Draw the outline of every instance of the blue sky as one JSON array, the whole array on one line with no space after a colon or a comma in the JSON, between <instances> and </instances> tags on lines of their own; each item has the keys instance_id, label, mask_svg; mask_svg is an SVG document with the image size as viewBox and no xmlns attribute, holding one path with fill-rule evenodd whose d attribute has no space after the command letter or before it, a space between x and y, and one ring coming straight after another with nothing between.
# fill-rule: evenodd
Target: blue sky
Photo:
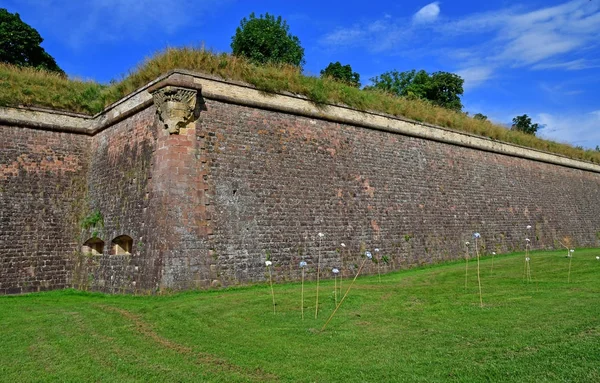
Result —
<instances>
[{"instance_id":1,"label":"blue sky","mask_svg":"<svg viewBox=\"0 0 600 383\"><path fill-rule=\"evenodd\" d=\"M589 148L600 144L600 0L551 1L461 0L444 2L414 1L343 1L129 0L0 0L0 7L20 14L23 20L37 29L45 40L43 46L70 76L104 82L120 78L146 57L168 46L205 46L219 52L229 52L231 39L241 19L253 12L280 15L290 24L290 32L298 36L305 50L305 73L316 74L333 60L348 64L360 73L363 85L372 77L388 70L424 69L428 71L448 71L460 74L465 79L464 110L472 114L481 112L497 123L509 124L514 116L526 113L545 127L538 132L540 136Z\"/></svg>"}]
</instances>

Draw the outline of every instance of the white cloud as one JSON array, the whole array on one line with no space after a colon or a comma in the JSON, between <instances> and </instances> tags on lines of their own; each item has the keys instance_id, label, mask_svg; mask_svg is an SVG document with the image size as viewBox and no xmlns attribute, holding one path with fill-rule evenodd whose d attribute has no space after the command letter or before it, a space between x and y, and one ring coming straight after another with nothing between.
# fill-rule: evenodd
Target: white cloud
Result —
<instances>
[{"instance_id":1,"label":"white cloud","mask_svg":"<svg viewBox=\"0 0 600 383\"><path fill-rule=\"evenodd\" d=\"M561 142L566 142L586 148L594 148L600 144L600 110L596 110L590 112L577 114L573 113L567 114L545 113L540 113L535 116L534 120L544 127L538 131L540 137L546 138Z\"/></svg>"},{"instance_id":2,"label":"white cloud","mask_svg":"<svg viewBox=\"0 0 600 383\"><path fill-rule=\"evenodd\" d=\"M413 17L413 22L418 24L423 23L430 23L434 21L438 18L440 11L439 2L434 2L425 6L418 11Z\"/></svg>"},{"instance_id":3,"label":"white cloud","mask_svg":"<svg viewBox=\"0 0 600 383\"><path fill-rule=\"evenodd\" d=\"M459 70L457 74L464 79L464 89L472 89L482 84L493 76L494 69L492 67L482 66L473 66L475 67L470 67Z\"/></svg>"},{"instance_id":4,"label":"white cloud","mask_svg":"<svg viewBox=\"0 0 600 383\"><path fill-rule=\"evenodd\" d=\"M36 24L45 24L49 27L53 27L57 37L62 39L73 48L83 48L91 42L96 43L106 43L128 40L138 41L155 38L162 35L171 35L188 25L201 19L201 15L224 1L214 0L200 1L188 0L167 1L161 0L89 0L83 1L61 0L49 0L41 2L36 0L23 0L36 9L39 19Z\"/></svg>"},{"instance_id":5,"label":"white cloud","mask_svg":"<svg viewBox=\"0 0 600 383\"><path fill-rule=\"evenodd\" d=\"M382 52L404 54L413 46L422 46L424 55L443 58L465 76L467 87L475 87L494 77L494 73L513 66L534 69L579 70L600 66L596 61L586 61L585 57L591 47L597 46L600 33L600 6L599 1L575 0L555 6L532 10L516 7L469 15L455 19L439 19L439 6L437 2L428 4L416 13L412 20L387 17L338 30L324 37L321 42L326 45L362 46L372 52Z\"/></svg>"},{"instance_id":6,"label":"white cloud","mask_svg":"<svg viewBox=\"0 0 600 383\"><path fill-rule=\"evenodd\" d=\"M536 70L554 69L577 70L596 68L600 67L600 61L591 61L584 59L578 59L564 62L547 62L534 65L532 68Z\"/></svg>"}]
</instances>

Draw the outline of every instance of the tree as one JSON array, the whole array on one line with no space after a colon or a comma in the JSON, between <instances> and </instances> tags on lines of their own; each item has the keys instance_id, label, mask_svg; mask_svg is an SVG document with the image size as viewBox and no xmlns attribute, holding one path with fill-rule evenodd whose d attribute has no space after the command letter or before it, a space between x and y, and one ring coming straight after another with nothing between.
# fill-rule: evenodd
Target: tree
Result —
<instances>
[{"instance_id":1,"label":"tree","mask_svg":"<svg viewBox=\"0 0 600 383\"><path fill-rule=\"evenodd\" d=\"M8 9L0 8L0 61L19 66L25 66L38 68L65 74L57 65L53 57L48 54L40 45L43 40L39 33L33 28L21 20L18 13L12 14L6 10Z\"/></svg>"},{"instance_id":2,"label":"tree","mask_svg":"<svg viewBox=\"0 0 600 383\"><path fill-rule=\"evenodd\" d=\"M530 117L526 114L519 116L517 116L512 120L513 124L511 129L523 132L527 134L535 135L540 126L536 123L533 123Z\"/></svg>"},{"instance_id":3,"label":"tree","mask_svg":"<svg viewBox=\"0 0 600 383\"><path fill-rule=\"evenodd\" d=\"M486 121L488 118L487 116L482 114L483 113L476 113L473 117L474 119L482 121Z\"/></svg>"},{"instance_id":4,"label":"tree","mask_svg":"<svg viewBox=\"0 0 600 383\"><path fill-rule=\"evenodd\" d=\"M342 65L339 61L334 63L332 62L324 69L320 71L321 77L330 77L341 82L343 82L354 87L360 87L360 76L357 72L353 72L350 65Z\"/></svg>"},{"instance_id":5,"label":"tree","mask_svg":"<svg viewBox=\"0 0 600 383\"><path fill-rule=\"evenodd\" d=\"M441 71L430 74L423 70L417 71L413 70L409 71L401 72L394 70L380 75L370 79L373 84L371 88L383 90L399 96L426 99L439 106L450 109L460 111L462 108L460 97L464 92L463 87L464 80L459 76L455 74Z\"/></svg>"},{"instance_id":6,"label":"tree","mask_svg":"<svg viewBox=\"0 0 600 383\"><path fill-rule=\"evenodd\" d=\"M298 37L290 34L288 25L280 16L276 17L267 13L256 18L254 13L251 13L248 19L243 18L232 39L231 47L234 55L246 57L252 61L259 64L274 63L285 63L300 67L304 66L304 50L301 46Z\"/></svg>"}]
</instances>

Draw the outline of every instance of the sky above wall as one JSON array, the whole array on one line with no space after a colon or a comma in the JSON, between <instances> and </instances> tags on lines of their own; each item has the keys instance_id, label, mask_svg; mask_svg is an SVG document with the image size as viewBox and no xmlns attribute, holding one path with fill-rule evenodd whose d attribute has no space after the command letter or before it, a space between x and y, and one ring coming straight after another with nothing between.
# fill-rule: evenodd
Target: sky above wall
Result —
<instances>
[{"instance_id":1,"label":"sky above wall","mask_svg":"<svg viewBox=\"0 0 600 383\"><path fill-rule=\"evenodd\" d=\"M145 58L167 47L204 46L218 52L230 52L231 39L241 19L253 12L280 15L289 23L291 33L298 36L305 50L305 73L316 75L331 62L340 61L360 73L362 85L369 84L369 78L390 70L424 69L429 72L446 71L457 73L465 79L464 110L471 114L483 113L495 122L510 125L512 118L526 113L542 126L538 136L589 148L600 144L600 0L555 1L551 0L516 1L510 0L456 0L445 2L413 1L346 1L150 0L0 0L0 8L19 13L24 21L37 29L45 40L42 45L71 77L107 82L113 79L120 79Z\"/></svg>"}]
</instances>

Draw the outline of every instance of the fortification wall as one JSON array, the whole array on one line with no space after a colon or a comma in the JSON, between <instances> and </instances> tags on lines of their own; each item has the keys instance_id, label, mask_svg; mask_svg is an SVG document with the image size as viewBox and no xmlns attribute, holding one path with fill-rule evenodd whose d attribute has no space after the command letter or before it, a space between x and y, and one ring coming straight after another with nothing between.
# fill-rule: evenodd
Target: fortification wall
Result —
<instances>
[{"instance_id":1,"label":"fortification wall","mask_svg":"<svg viewBox=\"0 0 600 383\"><path fill-rule=\"evenodd\" d=\"M69 287L75 253L79 240L79 222L85 203L89 150L89 137L85 135L34 129L15 126L0 125L0 294L29 292Z\"/></svg>"},{"instance_id":2,"label":"fortification wall","mask_svg":"<svg viewBox=\"0 0 600 383\"><path fill-rule=\"evenodd\" d=\"M0 120L16 122L0 129L0 253L1 257L0 294L69 286L111 292L141 292L229 285L267 279L264 262L268 256L273 261L276 280L298 279L300 260L309 262L309 277L313 277L319 255L325 271L336 265L347 276L353 275L365 250L379 248L381 272L462 257L465 243L475 231L481 233L485 253L523 249L525 235L531 239L533 248L552 248L565 237L571 237L574 246L598 246L600 226L600 166L466 134L391 117L335 106L319 107L302 98L291 95L266 95L249 86L176 70L107 109L105 113L85 121L72 116L51 120L52 130L23 110L7 110ZM100 212L103 223L82 230L82 219L93 212ZM97 252L80 251L87 240ZM366 272L377 273L376 263L369 263ZM45 221L36 213L45 208Z\"/></svg>"},{"instance_id":3,"label":"fortification wall","mask_svg":"<svg viewBox=\"0 0 600 383\"><path fill-rule=\"evenodd\" d=\"M334 266L351 276L355 264L360 264L359 254L367 249L379 248L389 261L380 265L383 271L463 257L465 241L471 241L472 232L481 232L486 251L505 252L523 248L525 236L530 236L534 248L551 248L565 236L571 237L577 246L595 246L599 242L596 234L600 224L600 175L596 173L389 132L214 101L209 101L198 128L202 133L210 166L208 175L214 195L213 264L224 284L261 279L265 276L264 262L268 253L277 268L276 276L281 279L298 278L298 263L305 259L313 272L320 252L327 270ZM526 234L526 225L533 225L531 233ZM325 233L325 238L319 242L318 232ZM376 272L372 263L370 272Z\"/></svg>"}]
</instances>

